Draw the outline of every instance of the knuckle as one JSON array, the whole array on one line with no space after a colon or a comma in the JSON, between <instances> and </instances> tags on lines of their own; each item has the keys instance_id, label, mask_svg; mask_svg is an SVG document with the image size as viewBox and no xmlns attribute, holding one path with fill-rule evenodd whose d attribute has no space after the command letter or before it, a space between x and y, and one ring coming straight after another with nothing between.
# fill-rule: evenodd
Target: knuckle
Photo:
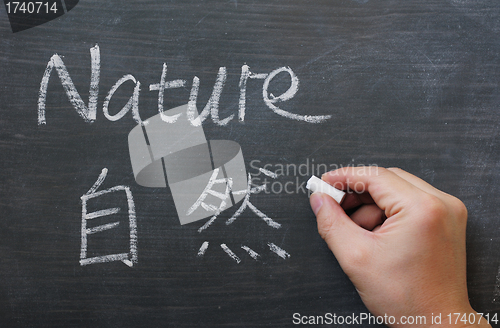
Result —
<instances>
[{"instance_id":1,"label":"knuckle","mask_svg":"<svg viewBox=\"0 0 500 328\"><path fill-rule=\"evenodd\" d=\"M442 200L435 196L427 194L425 198L425 203L430 215L434 217L440 217L446 214L447 210L446 205Z\"/></svg>"},{"instance_id":2,"label":"knuckle","mask_svg":"<svg viewBox=\"0 0 500 328\"><path fill-rule=\"evenodd\" d=\"M432 220L443 221L451 217L461 220L467 220L467 209L463 202L459 199L448 194L446 198L442 199L439 197L427 194L424 198L425 205L427 213L427 219Z\"/></svg>"},{"instance_id":3,"label":"knuckle","mask_svg":"<svg viewBox=\"0 0 500 328\"><path fill-rule=\"evenodd\" d=\"M435 228L441 225L445 221L447 217L449 212L447 207L445 203L441 199L437 197L432 195L426 194L423 198L424 205L426 210L426 216L423 218L429 228Z\"/></svg>"},{"instance_id":4,"label":"knuckle","mask_svg":"<svg viewBox=\"0 0 500 328\"><path fill-rule=\"evenodd\" d=\"M368 259L369 258L368 253L365 249L357 247L352 249L350 255L351 261L354 265L359 266L363 265L363 264L367 263Z\"/></svg>"},{"instance_id":5,"label":"knuckle","mask_svg":"<svg viewBox=\"0 0 500 328\"><path fill-rule=\"evenodd\" d=\"M449 196L451 197L450 203L453 210L457 217L462 220L467 220L468 212L468 211L464 203L459 199L453 196Z\"/></svg>"},{"instance_id":6,"label":"knuckle","mask_svg":"<svg viewBox=\"0 0 500 328\"><path fill-rule=\"evenodd\" d=\"M349 272L357 271L361 270L368 265L371 258L370 252L366 249L362 247L353 247L348 254L348 258L344 261L343 265L343 269L349 274Z\"/></svg>"},{"instance_id":7,"label":"knuckle","mask_svg":"<svg viewBox=\"0 0 500 328\"><path fill-rule=\"evenodd\" d=\"M467 210L464 204L458 198L451 196L444 198L427 194L424 198L425 206L425 214L422 218L421 226L427 235L434 235L438 232L440 232L442 236L453 235L455 229L460 227L464 228L467 220Z\"/></svg>"}]
</instances>

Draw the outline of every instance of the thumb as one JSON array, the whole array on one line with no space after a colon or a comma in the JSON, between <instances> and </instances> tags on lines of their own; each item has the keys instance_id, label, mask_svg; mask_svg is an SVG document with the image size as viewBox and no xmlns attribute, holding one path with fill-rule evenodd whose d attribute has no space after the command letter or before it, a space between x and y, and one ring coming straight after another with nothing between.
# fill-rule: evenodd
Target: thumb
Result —
<instances>
[{"instance_id":1,"label":"thumb","mask_svg":"<svg viewBox=\"0 0 500 328\"><path fill-rule=\"evenodd\" d=\"M363 247L369 239L366 235L372 233L359 226L354 222L350 218L336 201L328 195L321 193L313 193L310 198L310 204L317 218L318 232L325 241L341 265L350 259L351 255L355 253L359 254Z\"/></svg>"}]
</instances>

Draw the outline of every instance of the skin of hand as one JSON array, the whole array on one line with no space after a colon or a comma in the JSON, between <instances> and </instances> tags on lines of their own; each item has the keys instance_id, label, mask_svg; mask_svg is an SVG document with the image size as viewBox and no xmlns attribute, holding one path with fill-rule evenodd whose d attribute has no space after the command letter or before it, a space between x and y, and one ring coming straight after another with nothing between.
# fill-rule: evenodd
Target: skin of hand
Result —
<instances>
[{"instance_id":1,"label":"skin of hand","mask_svg":"<svg viewBox=\"0 0 500 328\"><path fill-rule=\"evenodd\" d=\"M442 323L436 327L491 327L484 318L480 318L470 305L467 292L466 271L466 232L467 210L460 200L437 189L415 176L400 169L370 166L345 168L323 174L322 179L336 188L349 191L341 206L327 194L313 193L310 198L311 206L317 218L318 231L336 257L343 270L352 281L368 310L375 316L394 316L397 322L389 327L411 327L397 323L402 316L426 316L426 324L418 327L432 327L431 317L441 313ZM456 322L452 313L475 314L475 324ZM451 312L453 321L450 326L448 316Z\"/></svg>"}]
</instances>

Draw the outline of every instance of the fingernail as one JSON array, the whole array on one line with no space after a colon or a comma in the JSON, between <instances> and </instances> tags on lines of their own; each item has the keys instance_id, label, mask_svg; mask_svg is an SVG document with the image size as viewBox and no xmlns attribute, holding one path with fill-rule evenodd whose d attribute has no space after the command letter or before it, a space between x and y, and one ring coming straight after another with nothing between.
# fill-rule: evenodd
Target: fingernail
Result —
<instances>
[{"instance_id":1,"label":"fingernail","mask_svg":"<svg viewBox=\"0 0 500 328\"><path fill-rule=\"evenodd\" d=\"M323 203L322 195L318 193L313 193L310 198L310 204L312 209L316 216L319 211Z\"/></svg>"}]
</instances>

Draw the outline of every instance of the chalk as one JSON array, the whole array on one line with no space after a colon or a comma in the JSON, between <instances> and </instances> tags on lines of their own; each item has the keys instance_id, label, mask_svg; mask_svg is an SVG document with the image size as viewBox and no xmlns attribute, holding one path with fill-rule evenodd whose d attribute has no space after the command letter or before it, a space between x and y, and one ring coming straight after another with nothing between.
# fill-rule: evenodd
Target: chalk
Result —
<instances>
[{"instance_id":1,"label":"chalk","mask_svg":"<svg viewBox=\"0 0 500 328\"><path fill-rule=\"evenodd\" d=\"M200 257L204 255L209 245L209 242L207 241L205 241L200 248L197 255L199 256L197 257Z\"/></svg>"},{"instance_id":2,"label":"chalk","mask_svg":"<svg viewBox=\"0 0 500 328\"><path fill-rule=\"evenodd\" d=\"M335 188L324 181L313 175L308 181L305 187L313 192L321 192L327 194L333 198L337 203L341 204L346 194L345 192Z\"/></svg>"},{"instance_id":3,"label":"chalk","mask_svg":"<svg viewBox=\"0 0 500 328\"><path fill-rule=\"evenodd\" d=\"M259 171L267 176L272 177L270 178L276 179L278 176L279 175L273 172L263 168L259 168Z\"/></svg>"},{"instance_id":4,"label":"chalk","mask_svg":"<svg viewBox=\"0 0 500 328\"><path fill-rule=\"evenodd\" d=\"M282 67L275 70L268 74L264 81L263 86L263 99L266 104L271 110L277 114L287 118L299 121L304 121L310 123L320 123L324 122L332 117L332 115L319 115L315 116L307 115L301 115L293 113L288 112L276 106L275 103L287 101L294 97L298 90L299 82L298 78L295 74L290 67ZM290 75L291 83L289 89L279 96L274 96L271 92L271 95L268 91L271 80L276 77L280 72L285 72Z\"/></svg>"},{"instance_id":5,"label":"chalk","mask_svg":"<svg viewBox=\"0 0 500 328\"><path fill-rule=\"evenodd\" d=\"M165 81L167 69L167 64L163 62L163 67L161 76L160 83L156 84L150 84L149 89L151 91L155 91L153 90L159 91L158 96L158 110L160 114L160 118L165 122L170 123L175 123L179 117L183 113L179 113L175 115L171 116L165 114L163 105L164 101L164 90L173 88L177 88L184 87L188 81L184 80Z\"/></svg>"},{"instance_id":6,"label":"chalk","mask_svg":"<svg viewBox=\"0 0 500 328\"><path fill-rule=\"evenodd\" d=\"M242 245L241 248L248 252L248 254L255 260L259 260L257 259L261 256L260 255L250 248L248 246Z\"/></svg>"},{"instance_id":7,"label":"chalk","mask_svg":"<svg viewBox=\"0 0 500 328\"><path fill-rule=\"evenodd\" d=\"M108 172L108 168L103 168L97 180L89 190L85 194L81 196L82 206L81 241L80 264L82 266L98 263L103 263L115 261L121 261L128 266L131 267L138 262L137 237L137 227L135 205L130 187L122 185L116 186L108 189L97 191L104 181ZM126 195L128 206L129 227L130 231L130 248L128 253L113 254L88 258L87 254L88 236L93 234L115 228L121 223L115 222L101 225L91 228L87 228L87 221L102 217L109 216L120 212L120 208L109 208L89 213L87 211L87 201L105 194L112 193L118 191L124 191Z\"/></svg>"},{"instance_id":8,"label":"chalk","mask_svg":"<svg viewBox=\"0 0 500 328\"><path fill-rule=\"evenodd\" d=\"M97 44L94 47L90 48L91 58L91 72L88 107L86 105L83 101L73 82L65 65L60 56L56 54L52 56L48 63L42 79L40 85L38 101L38 125L46 124L45 112L46 104L46 99L49 81L52 70L56 68L59 78L68 98L80 116L87 122L92 122L96 120L97 105L99 92L100 70L100 50Z\"/></svg>"},{"instance_id":9,"label":"chalk","mask_svg":"<svg viewBox=\"0 0 500 328\"><path fill-rule=\"evenodd\" d=\"M244 64L241 68L241 74L239 83L238 118L239 122L243 123L245 119L247 90L248 79L259 80L264 80L262 88L262 95L264 103L275 113L289 119L311 123L322 123L332 118L332 115L302 115L289 112L279 107L279 103L291 100L297 93L299 89L299 79L290 67L284 66L276 69L269 73L253 73L248 65ZM88 124L96 121L101 69L100 47L96 45L90 49L91 59L91 72L88 104L85 103L75 86L65 65L60 55L54 54L48 62L41 81L38 96L38 125L46 125L46 106L49 81L54 68L71 104L77 112ZM115 83L104 100L103 108L104 116L111 121L117 121L123 118L127 112L131 111L132 117L137 123L146 125L149 121L142 121L139 114L139 96L141 89L141 83L132 74L126 74ZM200 79L194 75L186 113L188 120L192 126L200 126L210 115L214 124L225 127L236 115L232 114L223 119L219 118L219 106L221 95L225 85L228 73L226 67L222 66L219 70L210 98L200 114L196 107L200 85ZM182 88L186 86L187 80L181 79L166 81L167 64L163 63L160 83L149 84L149 91L158 91L158 110L162 121L168 123L176 123L182 113L177 113L173 115L166 115L164 109L165 90ZM118 113L112 115L109 111L109 104L116 91L127 81L132 81L135 85L133 92L129 100ZM288 73L290 80L290 88L276 97L270 90L270 87L275 77Z\"/></svg>"},{"instance_id":10,"label":"chalk","mask_svg":"<svg viewBox=\"0 0 500 328\"><path fill-rule=\"evenodd\" d=\"M128 111L132 110L132 114L135 121L140 124L142 121L139 114L139 103L140 81L136 80L133 75L128 74L125 75L114 84L110 90L104 101L103 108L103 112L105 117L110 121L116 121L122 118ZM109 104L114 94L122 84L128 81L132 81L135 85L133 93L126 105L116 114L112 115L109 114Z\"/></svg>"},{"instance_id":11,"label":"chalk","mask_svg":"<svg viewBox=\"0 0 500 328\"><path fill-rule=\"evenodd\" d=\"M268 245L271 251L275 253L280 257L283 259L290 258L290 254L288 253L284 250L273 243L269 243L266 245Z\"/></svg>"},{"instance_id":12,"label":"chalk","mask_svg":"<svg viewBox=\"0 0 500 328\"><path fill-rule=\"evenodd\" d=\"M236 195L242 192L246 194L242 203L240 207L233 215L233 216L226 221L226 225L233 223L243 212L247 207L249 208L257 215L261 218L271 227L278 229L281 227L281 224L273 220L254 206L249 200L251 194L255 194L261 192L259 191L265 190L265 185L255 188L251 188L252 179L250 174L248 174L247 185L247 189L243 191L237 191L233 192L233 195Z\"/></svg>"},{"instance_id":13,"label":"chalk","mask_svg":"<svg viewBox=\"0 0 500 328\"><path fill-rule=\"evenodd\" d=\"M227 73L226 67L220 67L215 84L214 85L212 94L206 105L199 115L196 108L200 82L198 76L194 76L188 104L187 115L192 126L200 126L210 114L214 123L220 126L225 126L234 118L234 114L222 120L219 119L219 103L221 94L225 84Z\"/></svg>"},{"instance_id":14,"label":"chalk","mask_svg":"<svg viewBox=\"0 0 500 328\"><path fill-rule=\"evenodd\" d=\"M230 257L238 263L242 262L241 261L241 259L233 252L228 248L226 244L225 245L224 243L220 245L222 249L226 252L229 257Z\"/></svg>"}]
</instances>

